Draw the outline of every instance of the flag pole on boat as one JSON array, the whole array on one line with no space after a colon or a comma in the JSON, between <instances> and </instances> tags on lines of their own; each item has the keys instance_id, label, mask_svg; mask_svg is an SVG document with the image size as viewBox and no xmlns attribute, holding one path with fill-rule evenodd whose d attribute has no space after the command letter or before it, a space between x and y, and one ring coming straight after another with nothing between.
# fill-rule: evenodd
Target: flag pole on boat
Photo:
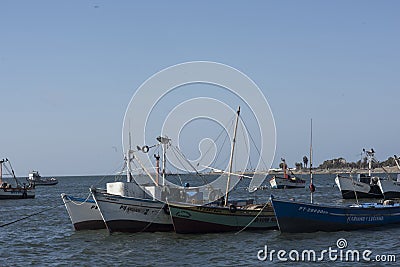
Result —
<instances>
[{"instance_id":1,"label":"flag pole on boat","mask_svg":"<svg viewBox=\"0 0 400 267\"><path fill-rule=\"evenodd\" d=\"M229 165L229 170L227 180L226 192L225 197L225 201L224 205L227 206L228 202L228 196L229 190L230 178L232 171L233 160L235 144L236 140L236 136L237 132L238 122L240 114L240 107L239 105L237 112L235 126L234 130L234 134L232 142L232 146L231 151Z\"/></svg>"},{"instance_id":2,"label":"flag pole on boat","mask_svg":"<svg viewBox=\"0 0 400 267\"><path fill-rule=\"evenodd\" d=\"M313 194L315 191L315 187L313 183L312 166L312 118L311 120L311 126L310 149L310 184L309 188L311 193L311 204L313 204Z\"/></svg>"}]
</instances>

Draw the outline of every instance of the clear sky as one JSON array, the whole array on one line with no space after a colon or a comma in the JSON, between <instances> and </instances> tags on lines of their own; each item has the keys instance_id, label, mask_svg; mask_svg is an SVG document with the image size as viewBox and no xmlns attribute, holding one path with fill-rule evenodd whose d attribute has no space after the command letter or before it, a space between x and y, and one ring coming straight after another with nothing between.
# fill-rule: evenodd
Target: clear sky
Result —
<instances>
[{"instance_id":1,"label":"clear sky","mask_svg":"<svg viewBox=\"0 0 400 267\"><path fill-rule=\"evenodd\" d=\"M309 153L310 117L314 125L314 166L327 159L342 156L351 161L358 160L362 148L375 148L378 161L400 152L399 143L400 126L398 122L400 91L400 1L102 1L13 1L0 0L0 157L9 157L18 176L27 176L30 169L38 169L44 175L112 174L122 163L121 131L125 110L136 89L153 74L169 66L188 61L201 60L221 62L242 71L257 83L268 100L275 118L277 134L276 167L281 157L285 157L290 167Z\"/></svg>"}]
</instances>

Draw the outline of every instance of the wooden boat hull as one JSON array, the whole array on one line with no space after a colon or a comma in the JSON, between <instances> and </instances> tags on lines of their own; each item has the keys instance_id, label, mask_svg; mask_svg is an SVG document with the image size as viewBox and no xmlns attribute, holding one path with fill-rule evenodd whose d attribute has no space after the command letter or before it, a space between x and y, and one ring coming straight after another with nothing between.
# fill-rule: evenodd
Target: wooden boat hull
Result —
<instances>
[{"instance_id":1,"label":"wooden boat hull","mask_svg":"<svg viewBox=\"0 0 400 267\"><path fill-rule=\"evenodd\" d=\"M104 192L100 192L95 189L91 189L92 193L101 213L107 228L110 232L158 232L173 231L172 222L167 207L164 203L150 199L143 199L131 197L114 195L108 194Z\"/></svg>"},{"instance_id":2,"label":"wooden boat hull","mask_svg":"<svg viewBox=\"0 0 400 267\"><path fill-rule=\"evenodd\" d=\"M64 203L73 226L75 230L79 231L84 230L90 230L105 229L106 227L102 217L98 208L94 200L92 199L86 199L73 197L65 194L61 194L61 197Z\"/></svg>"},{"instance_id":3,"label":"wooden boat hull","mask_svg":"<svg viewBox=\"0 0 400 267\"><path fill-rule=\"evenodd\" d=\"M382 192L377 184L370 185L370 184L365 183L357 181L347 177L339 177L339 176L335 178L335 182L341 192L343 200L344 199L369 198L383 198L383 196Z\"/></svg>"},{"instance_id":4,"label":"wooden boat hull","mask_svg":"<svg viewBox=\"0 0 400 267\"><path fill-rule=\"evenodd\" d=\"M175 232L184 234L191 233L211 233L222 232L239 231L243 229L250 230L277 229L277 225L274 213L271 207L267 207L261 212L258 210L235 209L226 207L206 206L188 206L173 204L169 204L169 208L173 222Z\"/></svg>"},{"instance_id":5,"label":"wooden boat hull","mask_svg":"<svg viewBox=\"0 0 400 267\"><path fill-rule=\"evenodd\" d=\"M294 179L278 177L275 176L271 178L270 181L271 188L276 189L288 189L301 188L305 188L305 181L301 179L298 178Z\"/></svg>"},{"instance_id":6,"label":"wooden boat hull","mask_svg":"<svg viewBox=\"0 0 400 267\"><path fill-rule=\"evenodd\" d=\"M400 223L400 205L365 204L361 206L353 206L341 207L325 205L310 204L272 199L272 203L274 208L279 228L282 233L302 233L322 231L328 232L339 231L348 231Z\"/></svg>"}]
</instances>

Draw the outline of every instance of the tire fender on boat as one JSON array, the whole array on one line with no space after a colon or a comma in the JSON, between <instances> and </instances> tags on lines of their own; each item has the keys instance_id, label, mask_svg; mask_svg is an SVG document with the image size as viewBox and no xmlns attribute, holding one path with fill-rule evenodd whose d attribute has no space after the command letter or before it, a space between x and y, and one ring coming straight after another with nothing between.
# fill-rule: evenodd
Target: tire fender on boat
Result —
<instances>
[{"instance_id":1,"label":"tire fender on boat","mask_svg":"<svg viewBox=\"0 0 400 267\"><path fill-rule=\"evenodd\" d=\"M229 204L229 210L231 213L235 213L237 211L237 207L235 205L231 204L230 206Z\"/></svg>"}]
</instances>

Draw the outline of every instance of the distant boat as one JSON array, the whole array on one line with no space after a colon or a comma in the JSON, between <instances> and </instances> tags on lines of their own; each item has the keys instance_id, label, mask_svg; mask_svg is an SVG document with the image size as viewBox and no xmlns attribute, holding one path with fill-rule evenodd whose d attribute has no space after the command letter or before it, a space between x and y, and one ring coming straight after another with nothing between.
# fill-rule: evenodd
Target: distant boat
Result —
<instances>
[{"instance_id":1,"label":"distant boat","mask_svg":"<svg viewBox=\"0 0 400 267\"><path fill-rule=\"evenodd\" d=\"M364 149L362 150L366 154L368 162L368 175L363 174L359 174L356 181L350 176L346 177L346 176L339 175L335 178L335 182L341 192L343 199L369 198L383 198L382 191L378 185L379 177L373 177L371 174L372 166L372 162L374 159L374 154L375 152L372 148L369 152Z\"/></svg>"},{"instance_id":2,"label":"distant boat","mask_svg":"<svg viewBox=\"0 0 400 267\"><path fill-rule=\"evenodd\" d=\"M272 189L286 189L301 188L305 188L305 180L298 178L293 175L291 175L287 174L287 166L284 158L280 159L282 160L283 177L275 176L273 176L270 180L270 184Z\"/></svg>"},{"instance_id":3,"label":"distant boat","mask_svg":"<svg viewBox=\"0 0 400 267\"><path fill-rule=\"evenodd\" d=\"M79 231L82 230L90 230L105 229L106 227L103 220L99 210L94 200L92 199L77 198L63 193L61 197L64 203L73 226L75 230Z\"/></svg>"},{"instance_id":4,"label":"distant boat","mask_svg":"<svg viewBox=\"0 0 400 267\"><path fill-rule=\"evenodd\" d=\"M397 180L392 180L391 178L387 179L380 179L377 183L385 199L400 198L400 174L397 175ZM397 166L400 171L400 167L399 160L396 155L394 155L394 159Z\"/></svg>"},{"instance_id":5,"label":"distant boat","mask_svg":"<svg viewBox=\"0 0 400 267\"><path fill-rule=\"evenodd\" d=\"M0 199L20 199L35 198L35 186L32 184L21 183L16 177L13 169L9 160L7 158L0 160ZM3 180L3 167L8 171L8 175L12 176L16 184L17 185L12 185L8 183ZM8 165L5 164L8 163Z\"/></svg>"},{"instance_id":6,"label":"distant boat","mask_svg":"<svg viewBox=\"0 0 400 267\"><path fill-rule=\"evenodd\" d=\"M31 183L33 183L36 185L56 185L58 182L59 181L55 178L42 178L39 173L38 171L33 171L29 173L28 181Z\"/></svg>"},{"instance_id":7,"label":"distant boat","mask_svg":"<svg viewBox=\"0 0 400 267\"><path fill-rule=\"evenodd\" d=\"M379 177L373 177L363 174L358 174L357 179L353 179L352 175L348 176L343 176L338 174L335 179L335 182L342 195L343 200L344 199L369 198L382 198L383 196L381 189L379 187L378 183L380 179Z\"/></svg>"},{"instance_id":8,"label":"distant boat","mask_svg":"<svg viewBox=\"0 0 400 267\"><path fill-rule=\"evenodd\" d=\"M387 201L380 203L368 203L341 207L330 205L301 203L292 201L286 201L278 200L272 197L272 204L274 208L279 228L282 233L302 233L322 231L328 232L337 231L345 231L362 229L392 224L396 224L400 223L400 204Z\"/></svg>"}]
</instances>

